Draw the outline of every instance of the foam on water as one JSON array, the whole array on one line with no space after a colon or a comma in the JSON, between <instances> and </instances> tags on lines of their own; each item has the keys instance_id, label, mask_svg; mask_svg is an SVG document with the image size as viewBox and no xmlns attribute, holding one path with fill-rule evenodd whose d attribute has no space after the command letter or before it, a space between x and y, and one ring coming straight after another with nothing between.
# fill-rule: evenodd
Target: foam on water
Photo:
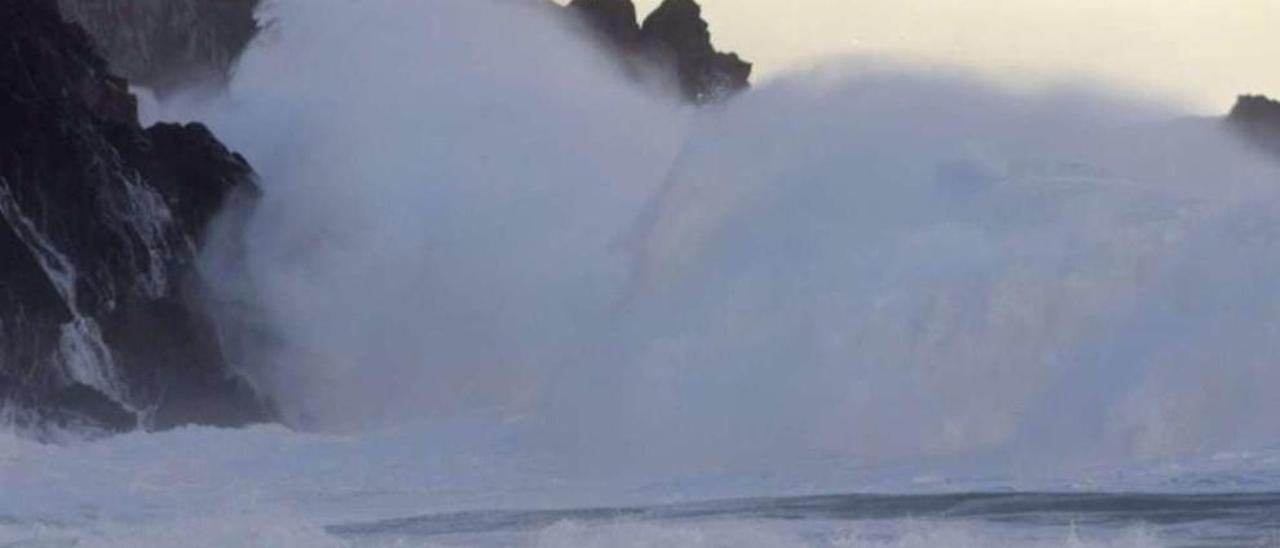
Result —
<instances>
[{"instance_id":1,"label":"foam on water","mask_svg":"<svg viewBox=\"0 0 1280 548\"><path fill-rule=\"evenodd\" d=\"M754 547L870 548L1009 547L1048 548L1052 547L1093 548L1113 547L1140 548L1163 546L1159 541L1141 528L1081 536L1078 530L1020 531L982 525L913 521L871 522L855 525L824 523L783 526L754 522L727 521L695 524L616 524L594 527L565 522L538 533L527 545L539 547L583 547L654 548L667 546L687 548Z\"/></svg>"},{"instance_id":2,"label":"foam on water","mask_svg":"<svg viewBox=\"0 0 1280 548\"><path fill-rule=\"evenodd\" d=\"M263 518L211 517L160 525L112 525L88 534L73 533L42 526L8 535L0 525L0 539L17 539L23 546L154 547L181 545L196 548L274 547L359 548L403 547L438 548L464 546L550 548L576 547L641 548L715 548L719 547L772 548L911 548L958 547L1102 548L1109 547L1141 548L1165 546L1140 529L1120 533L1110 532L1082 538L1077 531L1031 532L1000 531L982 527L921 522L881 523L852 527L833 524L809 524L806 532L775 524L727 521L697 524L646 524L624 523L593 526L564 521L536 533L524 535L476 535L430 540L406 538L362 540L345 539L325 533L322 528L282 520L288 516L269 515Z\"/></svg>"},{"instance_id":3,"label":"foam on water","mask_svg":"<svg viewBox=\"0 0 1280 548\"><path fill-rule=\"evenodd\" d=\"M655 508L657 513L637 514L626 509L648 504L804 492L904 491L914 471L880 477L869 471L842 477L807 467L794 475L741 471L721 478L596 476L558 460L505 453L511 432L480 432L472 425L440 424L349 436L303 434L272 426L241 430L191 429L155 434L132 434L89 443L46 445L5 435L0 445L0 543L37 546L477 546L931 546L1176 546L1208 533L1259 540L1280 524L1257 523L1261 530L1240 529L1231 521L1214 530L1217 513L1208 512L1189 529L1184 520L1170 526L1133 519L1122 503L1113 511L1081 514L1073 527L1070 510L1054 515L1012 498L988 519L980 514L944 516L920 505L921 518L876 519L876 512L837 519L804 499L787 504L806 518L767 519L765 515L788 515L768 499ZM1205 474L1192 488L1239 490L1241 484L1274 491L1279 462L1274 453L1237 457L1223 471L1214 459L1111 472L1106 485L1121 491L1177 492L1181 480ZM1039 480L939 481L934 490L1070 490L1060 478ZM616 508L617 519L604 510L565 511L546 520L507 520L492 510ZM403 518L468 511L476 514L448 519L446 530L411 527ZM1022 520L1002 521L1020 512Z\"/></svg>"}]
</instances>

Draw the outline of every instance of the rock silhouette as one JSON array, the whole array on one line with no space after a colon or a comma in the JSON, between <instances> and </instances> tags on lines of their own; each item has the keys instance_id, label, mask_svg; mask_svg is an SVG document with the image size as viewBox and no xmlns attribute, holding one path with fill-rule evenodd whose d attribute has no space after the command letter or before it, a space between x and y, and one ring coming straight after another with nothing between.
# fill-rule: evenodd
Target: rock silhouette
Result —
<instances>
[{"instance_id":1,"label":"rock silhouette","mask_svg":"<svg viewBox=\"0 0 1280 548\"><path fill-rule=\"evenodd\" d=\"M1262 148L1273 153L1280 159L1280 102L1261 95L1241 95L1227 118L1229 124L1246 138Z\"/></svg>"},{"instance_id":2,"label":"rock silhouette","mask_svg":"<svg viewBox=\"0 0 1280 548\"><path fill-rule=\"evenodd\" d=\"M684 98L695 103L704 103L725 97L748 87L752 65L732 53L723 53L716 50L712 42L707 22L703 19L700 6L694 0L666 0L639 24L636 18L636 9L631 0L575 0L568 5L568 9L575 12L611 47L628 63L645 62L670 71Z\"/></svg>"}]
</instances>

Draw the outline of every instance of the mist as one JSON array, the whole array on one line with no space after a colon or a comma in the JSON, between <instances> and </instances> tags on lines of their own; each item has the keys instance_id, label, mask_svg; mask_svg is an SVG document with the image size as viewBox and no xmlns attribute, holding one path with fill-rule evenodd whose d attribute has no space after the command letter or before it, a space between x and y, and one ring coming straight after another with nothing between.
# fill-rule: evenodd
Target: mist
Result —
<instances>
[{"instance_id":1,"label":"mist","mask_svg":"<svg viewBox=\"0 0 1280 548\"><path fill-rule=\"evenodd\" d=\"M867 462L978 455L995 460L1033 453L1088 461L1137 459L1280 443L1276 329L1280 329L1280 170L1211 120L1185 118L1175 110L1091 89L1019 94L951 69L906 66L881 59L847 59L776 78L721 105L688 108L659 85L637 85L560 12L538 1L275 0L259 15L271 24L239 64L228 91L153 106L160 118L201 119L247 157L261 175L262 199L230 209L202 261L228 350L275 400L291 427L327 431L377 428L409 421L475 419L520 427L519 450L555 449L588 460L708 463L744 460L790 462L830 455Z\"/></svg>"}]
</instances>

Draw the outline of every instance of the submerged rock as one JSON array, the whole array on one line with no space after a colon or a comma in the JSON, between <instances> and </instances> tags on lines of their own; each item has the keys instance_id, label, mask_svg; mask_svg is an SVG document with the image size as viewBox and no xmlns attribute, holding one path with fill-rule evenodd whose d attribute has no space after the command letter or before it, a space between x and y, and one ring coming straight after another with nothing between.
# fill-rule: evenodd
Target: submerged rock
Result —
<instances>
[{"instance_id":1,"label":"submerged rock","mask_svg":"<svg viewBox=\"0 0 1280 548\"><path fill-rule=\"evenodd\" d=\"M64 21L54 0L22 0L0 3L0 34L8 42L0 51L0 187L0 399L10 419L29 424L77 424L115 431L141 426L159 428L188 424L238 425L271 418L270 408L234 371L221 354L212 326L191 304L200 284L192 267L207 225L233 192L255 193L251 167L199 124L140 127L126 80L111 75L83 30Z\"/></svg>"},{"instance_id":2,"label":"submerged rock","mask_svg":"<svg viewBox=\"0 0 1280 548\"><path fill-rule=\"evenodd\" d=\"M700 6L693 0L666 0L639 24L636 18L636 9L631 0L575 0L567 6L594 30L604 43L616 50L627 63L648 63L670 71L685 99L695 103L706 103L732 94L748 87L752 65L732 53L723 53L716 50L712 42L707 22L703 19Z\"/></svg>"}]
</instances>

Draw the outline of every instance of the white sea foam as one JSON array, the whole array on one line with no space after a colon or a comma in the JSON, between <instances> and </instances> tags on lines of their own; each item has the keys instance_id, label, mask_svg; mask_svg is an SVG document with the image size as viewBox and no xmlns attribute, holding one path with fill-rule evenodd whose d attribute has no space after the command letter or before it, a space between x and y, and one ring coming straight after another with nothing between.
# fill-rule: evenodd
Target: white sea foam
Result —
<instances>
[{"instance_id":1,"label":"white sea foam","mask_svg":"<svg viewBox=\"0 0 1280 548\"><path fill-rule=\"evenodd\" d=\"M439 539L403 537L360 539L344 539L293 517L267 514L262 516L213 516L160 524L109 524L87 533L40 525L20 531L0 525L0 540L20 539L22 546L83 546L92 548L189 546L196 548L282 547L349 548L442 548L447 547L568 548L933 548L943 546L958 548L982 547L1073 548L1152 548L1167 545L1140 529L1083 536L1075 530L1021 531L971 525L913 521L852 526L829 523L807 524L803 527L747 521L721 521L705 523L620 523L601 525L586 525L565 521L533 533L511 535L499 533L463 535Z\"/></svg>"},{"instance_id":2,"label":"white sea foam","mask_svg":"<svg viewBox=\"0 0 1280 548\"><path fill-rule=\"evenodd\" d=\"M1067 524L1005 523L974 518L839 521L821 518L772 520L730 514L712 519L642 520L628 518L564 519L528 528L504 528L481 515L453 519L468 532L423 535L391 524L356 533L336 531L329 527L472 510L602 508L800 492L862 492L906 489L904 478L867 472L841 477L808 466L803 470L739 471L719 477L596 476L561 460L503 453L512 433L502 430L482 432L470 424L437 424L352 436L304 434L273 426L230 430L194 428L162 433L124 435L89 443L41 444L7 435L0 436L0 544L26 546L451 546L813 546L817 547L1018 546L1153 546L1188 540L1185 535L1213 526L1207 519L1195 528L1129 524L1117 513L1118 524L1086 520L1074 528ZM1113 472L1106 484L1114 490L1168 491L1178 478L1206 474L1189 487L1236 490L1243 484L1263 491L1280 484L1275 452L1236 457L1227 467L1215 458ZM990 480L986 483L937 483L930 488L940 490L1066 490L1057 480L1023 483ZM1227 534L1256 534L1226 521Z\"/></svg>"},{"instance_id":3,"label":"white sea foam","mask_svg":"<svg viewBox=\"0 0 1280 548\"><path fill-rule=\"evenodd\" d=\"M739 547L762 548L800 547L819 548L917 548L956 547L1098 548L1109 547L1141 548L1163 546L1162 542L1141 528L1086 534L1070 528L1050 528L1046 530L1020 530L1015 527L1001 527L967 523L908 520L904 521L871 521L854 525L828 522L786 524L745 521L720 521L697 523L661 523L657 524L619 523L600 526L587 526L565 521L533 535L529 546L543 547L620 548L678 547L683 548L722 548Z\"/></svg>"}]
</instances>

